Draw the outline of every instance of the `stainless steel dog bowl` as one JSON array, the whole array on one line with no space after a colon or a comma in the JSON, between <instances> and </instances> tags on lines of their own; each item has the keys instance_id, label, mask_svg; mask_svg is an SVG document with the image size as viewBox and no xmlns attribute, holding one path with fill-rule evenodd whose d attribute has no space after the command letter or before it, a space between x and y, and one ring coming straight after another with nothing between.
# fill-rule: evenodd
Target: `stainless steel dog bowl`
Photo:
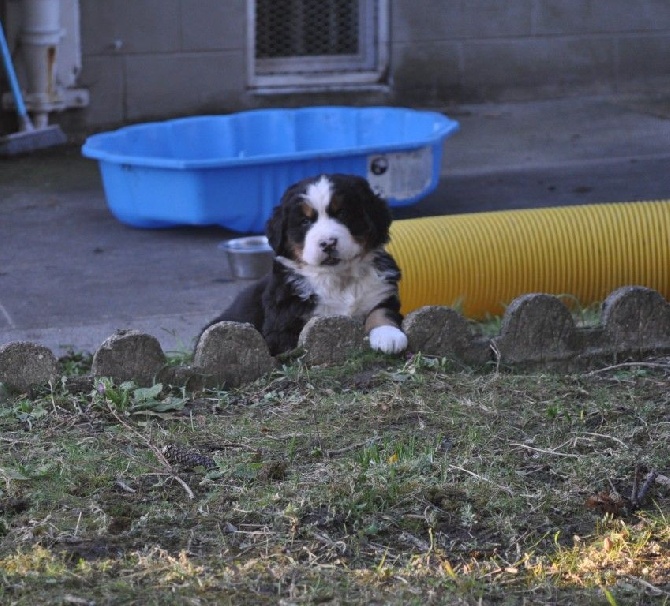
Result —
<instances>
[{"instance_id":1,"label":"stainless steel dog bowl","mask_svg":"<svg viewBox=\"0 0 670 606\"><path fill-rule=\"evenodd\" d=\"M226 253L233 274L236 278L247 279L257 279L262 277L270 271L274 257L274 252L270 246L266 237L262 236L251 236L228 240L221 243L218 247Z\"/></svg>"}]
</instances>

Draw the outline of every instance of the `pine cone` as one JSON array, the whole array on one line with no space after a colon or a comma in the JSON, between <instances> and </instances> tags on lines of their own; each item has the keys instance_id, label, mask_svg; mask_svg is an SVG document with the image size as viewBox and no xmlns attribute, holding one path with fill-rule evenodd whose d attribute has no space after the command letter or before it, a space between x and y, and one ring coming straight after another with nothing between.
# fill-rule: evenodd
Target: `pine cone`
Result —
<instances>
[{"instance_id":1,"label":"pine cone","mask_svg":"<svg viewBox=\"0 0 670 606\"><path fill-rule=\"evenodd\" d=\"M204 455L195 450L186 448L178 445L171 444L163 447L162 452L168 462L172 464L177 464L186 469L193 469L200 466L206 469L212 469L218 466L211 457Z\"/></svg>"}]
</instances>

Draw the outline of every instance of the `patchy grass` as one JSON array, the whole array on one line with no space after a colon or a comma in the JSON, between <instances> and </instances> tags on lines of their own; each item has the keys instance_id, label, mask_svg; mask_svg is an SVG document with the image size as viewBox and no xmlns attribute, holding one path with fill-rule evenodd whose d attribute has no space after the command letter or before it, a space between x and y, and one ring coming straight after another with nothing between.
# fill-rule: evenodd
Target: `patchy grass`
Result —
<instances>
[{"instance_id":1,"label":"patchy grass","mask_svg":"<svg viewBox=\"0 0 670 606\"><path fill-rule=\"evenodd\" d=\"M662 482L670 473L669 374L663 366L567 376L484 373L452 368L446 361L414 357L405 361L366 354L336 368L306 369L296 362L265 380L234 391L188 393L165 386L144 389L99 380L91 394L71 393L65 380L37 397L4 397L0 411L0 602L15 604L271 604L355 603L366 604L670 604L670 488ZM639 505L628 498L652 468L660 474ZM79 373L84 361L74 357L63 372Z\"/></svg>"}]
</instances>

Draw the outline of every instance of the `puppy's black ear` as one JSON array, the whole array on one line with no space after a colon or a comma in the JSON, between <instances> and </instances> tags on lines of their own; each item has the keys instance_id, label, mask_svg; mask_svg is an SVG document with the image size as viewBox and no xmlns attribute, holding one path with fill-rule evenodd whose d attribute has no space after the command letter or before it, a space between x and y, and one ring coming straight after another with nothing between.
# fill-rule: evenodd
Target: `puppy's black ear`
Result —
<instances>
[{"instance_id":1,"label":"puppy's black ear","mask_svg":"<svg viewBox=\"0 0 670 606\"><path fill-rule=\"evenodd\" d=\"M392 220L391 212L387 203L383 198L374 192L368 183L364 180L364 185L361 186L362 194L366 202L362 205L364 212L370 235L369 240L369 245L373 248L386 244L389 240L390 235L389 230Z\"/></svg>"},{"instance_id":2,"label":"puppy's black ear","mask_svg":"<svg viewBox=\"0 0 670 606\"><path fill-rule=\"evenodd\" d=\"M278 205L275 207L272 215L266 224L266 234L270 245L278 256L289 256L286 249L287 243L288 221L291 207L295 200L304 191L304 180L290 186L284 193Z\"/></svg>"},{"instance_id":3,"label":"puppy's black ear","mask_svg":"<svg viewBox=\"0 0 670 606\"><path fill-rule=\"evenodd\" d=\"M286 232L288 212L286 207L281 203L275 207L272 215L266 224L266 235L270 245L277 255L284 256L284 250L286 243Z\"/></svg>"}]
</instances>

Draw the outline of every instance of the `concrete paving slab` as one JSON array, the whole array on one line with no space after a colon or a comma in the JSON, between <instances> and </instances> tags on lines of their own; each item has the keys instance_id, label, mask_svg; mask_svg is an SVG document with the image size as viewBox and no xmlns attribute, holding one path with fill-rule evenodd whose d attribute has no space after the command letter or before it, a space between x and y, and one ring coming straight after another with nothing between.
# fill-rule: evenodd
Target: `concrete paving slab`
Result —
<instances>
[{"instance_id":1,"label":"concrete paving slab","mask_svg":"<svg viewBox=\"0 0 670 606\"><path fill-rule=\"evenodd\" d=\"M217 245L232 233L220 228L182 228L166 230L137 230L118 223L108 211L95 163L80 156L78 145L0 160L0 345L23 339L49 347L59 356L69 350L92 352L117 329L137 329L157 337L165 351L191 350L194 338L206 322L222 310L246 282L233 280L229 268ZM437 191L415 206L396 212L398 218L513 208L665 198L670 196L670 106L665 99L597 99L459 107L448 113L461 122L461 131L446 143L442 178Z\"/></svg>"},{"instance_id":2,"label":"concrete paving slab","mask_svg":"<svg viewBox=\"0 0 670 606\"><path fill-rule=\"evenodd\" d=\"M231 300L240 283L233 281L227 261L216 245L231 233L221 229L136 230L120 224L108 211L95 163L80 157L78 146L2 161L0 168L0 342L24 339L47 345L60 353L69 349L93 351L117 329L132 328L154 334L166 350L188 349L200 328Z\"/></svg>"},{"instance_id":3,"label":"concrete paving slab","mask_svg":"<svg viewBox=\"0 0 670 606\"><path fill-rule=\"evenodd\" d=\"M461 130L445 144L441 180L436 191L415 205L397 213L400 218L498 210L670 198L670 99L666 97L605 97L568 99L528 103L468 105L456 108L449 115L460 122Z\"/></svg>"},{"instance_id":4,"label":"concrete paving slab","mask_svg":"<svg viewBox=\"0 0 670 606\"><path fill-rule=\"evenodd\" d=\"M663 108L670 110L670 99L609 98L582 98L528 103L472 105L459 107L450 115L461 123L461 132L454 138L453 145L445 145L443 168L452 175L485 174L553 167L578 168L595 164L635 161L652 157L670 157L670 121Z\"/></svg>"}]
</instances>

